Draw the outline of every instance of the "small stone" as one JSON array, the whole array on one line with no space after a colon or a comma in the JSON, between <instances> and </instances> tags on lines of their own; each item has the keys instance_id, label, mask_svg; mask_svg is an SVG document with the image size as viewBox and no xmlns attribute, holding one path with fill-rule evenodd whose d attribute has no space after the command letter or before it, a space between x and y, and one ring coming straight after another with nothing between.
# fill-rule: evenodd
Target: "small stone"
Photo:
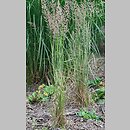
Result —
<instances>
[{"instance_id":1,"label":"small stone","mask_svg":"<svg viewBox=\"0 0 130 130\"><path fill-rule=\"evenodd\" d=\"M82 118L79 120L82 122L85 120Z\"/></svg>"}]
</instances>

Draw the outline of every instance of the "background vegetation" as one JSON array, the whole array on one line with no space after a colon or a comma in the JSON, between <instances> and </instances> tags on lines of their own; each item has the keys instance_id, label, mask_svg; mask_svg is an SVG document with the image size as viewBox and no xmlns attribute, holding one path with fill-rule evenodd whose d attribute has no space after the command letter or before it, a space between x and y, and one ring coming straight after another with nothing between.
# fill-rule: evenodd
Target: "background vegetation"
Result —
<instances>
[{"instance_id":1,"label":"background vegetation","mask_svg":"<svg viewBox=\"0 0 130 130\"><path fill-rule=\"evenodd\" d=\"M42 4L41 0L26 0L26 49L26 53L27 81L28 84L39 82L41 81L46 82L49 77L48 76L51 72L50 73L51 63L51 50L52 38L52 34L56 29L48 24L48 21L44 13L45 13L42 8ZM91 35L90 37L91 41L91 49L95 54L99 55L102 53L105 42L104 34L105 16L105 4L103 0L86 0L86 5L87 11L86 16L87 22L88 22ZM72 14L72 10L74 10L73 6L71 4L74 2L69 2L69 15L65 16L70 20L67 23L67 30L66 34L68 38L70 37L69 33L71 33L71 35L74 30L76 30L75 24L74 15ZM48 5L49 11L55 16L56 3L58 3L58 0L46 0L46 5ZM59 3L62 8L63 9L67 0L59 0ZM80 7L81 3L82 5L83 0L76 0ZM66 45L69 49L69 43L65 38ZM53 16L52 19L54 19Z\"/></svg>"}]
</instances>

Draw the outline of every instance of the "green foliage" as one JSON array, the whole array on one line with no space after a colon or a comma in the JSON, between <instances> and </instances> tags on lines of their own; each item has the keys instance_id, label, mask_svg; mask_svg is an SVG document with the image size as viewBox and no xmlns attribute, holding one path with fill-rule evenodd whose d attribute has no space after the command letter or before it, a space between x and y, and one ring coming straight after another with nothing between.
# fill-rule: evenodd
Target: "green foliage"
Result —
<instances>
[{"instance_id":1,"label":"green foliage","mask_svg":"<svg viewBox=\"0 0 130 130\"><path fill-rule=\"evenodd\" d=\"M85 119L97 120L97 121L101 119L101 117L97 115L96 115L95 111L91 111L91 112L81 109L77 114L76 112L77 116L82 117Z\"/></svg>"},{"instance_id":2,"label":"green foliage","mask_svg":"<svg viewBox=\"0 0 130 130\"><path fill-rule=\"evenodd\" d=\"M49 63L50 57L49 58L50 49L50 45L49 41L50 41L49 35L49 31L46 20L44 18L42 12L41 4L41 0L26 0L26 66L27 84L32 84L35 82L39 82L44 79L41 78L48 74L47 70L49 70L48 65L49 67Z\"/></svg>"},{"instance_id":3,"label":"green foliage","mask_svg":"<svg viewBox=\"0 0 130 130\"><path fill-rule=\"evenodd\" d=\"M41 0L26 0L26 55L27 59L26 61L27 83L30 84L35 82L39 82L43 79L45 83L48 77L49 79L53 77L51 65L52 65L51 61L52 55L52 51L51 44L53 44L51 34L50 27L48 26L48 22L46 18L44 17L45 15L42 10L41 5ZM85 18L89 25L91 36L90 35L91 43L91 48L94 52L99 53L99 44L104 43L104 32L102 29L105 25L105 2L102 0L86 0L86 3L85 3L87 10L86 14L86 18ZM66 49L69 48L71 39L72 33L76 31L77 29L77 24L75 20L74 7L73 5L68 5L70 6L70 15L69 19L68 28L69 32L67 32L67 37L65 40L64 44ZM60 5L63 7L67 1L68 0L59 0ZM80 7L84 0L76 0L79 5L79 8ZM65 56L66 60L71 60L67 58L67 54L65 54L66 51L68 52L69 51L64 49L64 52L63 52ZM52 5L52 0L46 1L51 3ZM58 2L58 0L54 0L53 2ZM82 40L84 39L80 39L79 42ZM71 3L73 4L73 2L69 2ZM76 37L72 37L73 39ZM84 36L79 36L82 37Z\"/></svg>"},{"instance_id":4,"label":"green foliage","mask_svg":"<svg viewBox=\"0 0 130 130\"><path fill-rule=\"evenodd\" d=\"M60 2L60 4L63 8L65 4L65 0L59 0Z\"/></svg>"},{"instance_id":5,"label":"green foliage","mask_svg":"<svg viewBox=\"0 0 130 130\"><path fill-rule=\"evenodd\" d=\"M71 21L73 25L74 26L70 25L72 27L70 31L71 31L69 35L70 35L69 41L68 56L68 57L73 60L69 60L68 65L70 68L75 79L76 92L77 101L80 105L85 106L89 105L88 104L88 100L86 100L88 96L88 93L86 93L87 85L85 82L87 79L88 81L88 63L90 52L90 47L91 37L90 26L87 20L86 21L86 16L87 8L85 3L82 4L82 7L76 3L72 3L71 12L72 18L71 16ZM83 9L84 6L84 11Z\"/></svg>"},{"instance_id":6,"label":"green foliage","mask_svg":"<svg viewBox=\"0 0 130 130\"><path fill-rule=\"evenodd\" d=\"M54 38L52 42L52 61L53 75L54 83L56 87L56 91L55 96L56 96L55 101L55 106L54 125L59 127L63 127L65 124L64 108L65 102L65 95L64 86L65 80L64 73L65 69L64 60L64 34L61 29L60 31L62 32L58 35L58 33Z\"/></svg>"},{"instance_id":7,"label":"green foliage","mask_svg":"<svg viewBox=\"0 0 130 130\"><path fill-rule=\"evenodd\" d=\"M96 102L100 104L104 103L105 99L105 87L101 87L103 88L96 89L94 93L92 95L92 99Z\"/></svg>"},{"instance_id":8,"label":"green foliage","mask_svg":"<svg viewBox=\"0 0 130 130\"><path fill-rule=\"evenodd\" d=\"M92 92L91 96L92 94L91 98L92 96L92 101L93 101L100 104L104 104L105 100L105 87L103 83L101 78L97 77L93 80L88 80L88 83L89 87L93 87L97 89L93 91L95 92Z\"/></svg>"},{"instance_id":9,"label":"green foliage","mask_svg":"<svg viewBox=\"0 0 130 130\"><path fill-rule=\"evenodd\" d=\"M94 1L89 3L91 4L92 2L93 6L90 6L90 14L88 15L88 19L91 24L91 32L92 38L91 36L92 44L92 51L97 53L101 53L101 51L99 51L101 46L104 46L105 42L105 2L102 0L92 0ZM91 9L92 8L94 9Z\"/></svg>"},{"instance_id":10,"label":"green foliage","mask_svg":"<svg viewBox=\"0 0 130 130\"><path fill-rule=\"evenodd\" d=\"M49 129L45 127L43 128L41 129L43 130L47 130Z\"/></svg>"},{"instance_id":11,"label":"green foliage","mask_svg":"<svg viewBox=\"0 0 130 130\"><path fill-rule=\"evenodd\" d=\"M45 86L44 90L43 88L44 93L47 93L50 97L50 95L54 94L55 90L55 87L52 85L48 85L50 86Z\"/></svg>"},{"instance_id":12,"label":"green foliage","mask_svg":"<svg viewBox=\"0 0 130 130\"><path fill-rule=\"evenodd\" d=\"M46 6L50 12L43 11L41 6L41 0L26 0L26 32L26 64L27 84L43 81L49 84L54 84L54 86L42 86L28 97L29 102L32 103L36 102L40 102L48 100L49 96L55 93L56 99L55 103L56 107L55 112L55 120L57 125L61 126L65 125L64 109L65 101L65 89L67 85L67 80L70 76L70 72L73 76L75 85L77 91L76 93L82 106L86 106L87 102L86 101L88 94L86 94L87 85L85 81L88 81L88 64L90 53L90 44L93 51L98 51L98 45L104 38L104 32L101 30L104 25L104 4L102 0L92 0L94 1L88 0L83 2L83 0L76 0L69 1L69 13L68 24L66 21L67 28L66 32L56 24L55 20L51 25L49 20L52 20L56 18L60 18L57 12L53 11L58 7L54 6L55 8L54 10L52 4L59 3L57 5L63 9L67 0L45 0L48 4L44 6ZM95 79L97 80L90 84L99 84L99 79ZM56 32L58 29L58 34L55 33L55 26L57 27ZM95 117L91 115L91 119Z\"/></svg>"},{"instance_id":13,"label":"green foliage","mask_svg":"<svg viewBox=\"0 0 130 130\"><path fill-rule=\"evenodd\" d=\"M52 85L48 86L42 85L40 86L39 86L38 90L37 90L30 95L28 96L28 100L31 104L36 103L47 101L50 97L55 91L55 87Z\"/></svg>"},{"instance_id":14,"label":"green foliage","mask_svg":"<svg viewBox=\"0 0 130 130\"><path fill-rule=\"evenodd\" d=\"M100 82L101 84L102 79L98 77L97 77L93 80L88 80L88 85L91 86L99 86Z\"/></svg>"}]
</instances>

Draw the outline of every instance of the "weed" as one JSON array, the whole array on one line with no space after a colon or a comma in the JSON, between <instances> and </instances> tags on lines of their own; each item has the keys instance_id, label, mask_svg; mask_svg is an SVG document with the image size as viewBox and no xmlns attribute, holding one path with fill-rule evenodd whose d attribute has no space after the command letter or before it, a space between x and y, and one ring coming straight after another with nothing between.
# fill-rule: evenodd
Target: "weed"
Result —
<instances>
[{"instance_id":1,"label":"weed","mask_svg":"<svg viewBox=\"0 0 130 130\"><path fill-rule=\"evenodd\" d=\"M47 129L49 128L46 127L42 128L42 130L49 130Z\"/></svg>"},{"instance_id":2,"label":"weed","mask_svg":"<svg viewBox=\"0 0 130 130\"><path fill-rule=\"evenodd\" d=\"M91 86L94 87L94 86L99 87L97 86L101 85L102 81L102 79L98 77L97 77L93 80L88 80L88 84L91 88Z\"/></svg>"},{"instance_id":3,"label":"weed","mask_svg":"<svg viewBox=\"0 0 130 130\"><path fill-rule=\"evenodd\" d=\"M103 86L102 88L96 89L94 93L92 95L92 99L96 102L100 104L104 103L105 97L105 88Z\"/></svg>"},{"instance_id":4,"label":"weed","mask_svg":"<svg viewBox=\"0 0 130 130\"><path fill-rule=\"evenodd\" d=\"M31 104L41 102L47 101L50 97L55 91L55 87L53 85L47 86L46 87L43 83L43 85L41 85L37 88L39 89L37 90L30 95L28 96L28 100Z\"/></svg>"},{"instance_id":5,"label":"weed","mask_svg":"<svg viewBox=\"0 0 130 130\"><path fill-rule=\"evenodd\" d=\"M97 115L96 115L95 111L91 111L91 112L81 109L77 114L76 112L77 116L82 117L85 119L97 120L97 121L101 119L101 117Z\"/></svg>"}]
</instances>

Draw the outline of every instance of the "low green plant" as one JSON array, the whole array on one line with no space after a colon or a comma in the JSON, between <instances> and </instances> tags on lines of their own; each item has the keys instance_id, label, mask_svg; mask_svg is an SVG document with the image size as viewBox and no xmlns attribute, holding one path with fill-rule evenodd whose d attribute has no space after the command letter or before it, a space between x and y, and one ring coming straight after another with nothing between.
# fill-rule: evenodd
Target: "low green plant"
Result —
<instances>
[{"instance_id":1,"label":"low green plant","mask_svg":"<svg viewBox=\"0 0 130 130\"><path fill-rule=\"evenodd\" d=\"M88 86L99 86L102 80L101 78L97 77L93 80L88 80Z\"/></svg>"},{"instance_id":2,"label":"low green plant","mask_svg":"<svg viewBox=\"0 0 130 130\"><path fill-rule=\"evenodd\" d=\"M47 101L50 97L55 91L55 87L53 85L47 86L46 87L43 83L43 85L41 85L37 88L39 89L37 90L30 95L28 96L28 100L31 104L41 102Z\"/></svg>"},{"instance_id":3,"label":"low green plant","mask_svg":"<svg viewBox=\"0 0 130 130\"><path fill-rule=\"evenodd\" d=\"M96 89L94 93L92 95L92 99L96 102L101 104L104 103L105 99L105 88L103 86L102 88Z\"/></svg>"},{"instance_id":4,"label":"low green plant","mask_svg":"<svg viewBox=\"0 0 130 130\"><path fill-rule=\"evenodd\" d=\"M94 110L92 111L87 111L83 109L82 109L77 113L76 114L77 116L82 117L85 119L88 119L97 120L97 121L101 119L101 117L96 114Z\"/></svg>"},{"instance_id":5,"label":"low green plant","mask_svg":"<svg viewBox=\"0 0 130 130\"><path fill-rule=\"evenodd\" d=\"M49 128L46 127L42 128L42 130L49 130L47 129Z\"/></svg>"},{"instance_id":6,"label":"low green plant","mask_svg":"<svg viewBox=\"0 0 130 130\"><path fill-rule=\"evenodd\" d=\"M54 94L55 90L55 87L52 85L48 85L50 86L45 86L44 90L43 88L44 94L46 93L48 96L52 96L50 95Z\"/></svg>"}]
</instances>

